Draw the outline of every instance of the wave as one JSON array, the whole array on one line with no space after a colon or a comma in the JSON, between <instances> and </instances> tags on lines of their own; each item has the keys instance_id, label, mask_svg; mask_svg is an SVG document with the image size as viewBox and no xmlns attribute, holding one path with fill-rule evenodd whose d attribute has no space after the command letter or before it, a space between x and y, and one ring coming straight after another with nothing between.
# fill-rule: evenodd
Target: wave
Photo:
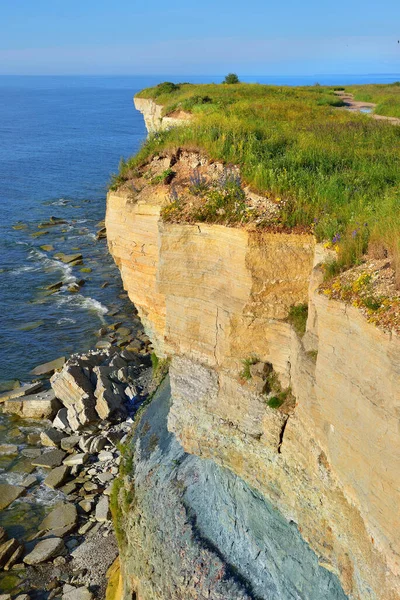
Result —
<instances>
[{"instance_id":1,"label":"wave","mask_svg":"<svg viewBox=\"0 0 400 600\"><path fill-rule=\"evenodd\" d=\"M62 325L75 324L76 322L77 321L73 319L68 317L63 317L57 321L57 325L62 326Z\"/></svg>"},{"instance_id":2,"label":"wave","mask_svg":"<svg viewBox=\"0 0 400 600\"><path fill-rule=\"evenodd\" d=\"M86 297L80 294L76 294L72 296L59 296L55 297L56 303L60 306L66 305L70 307L74 307L96 312L102 321L104 322L103 316L108 313L108 308L95 299L90 297Z\"/></svg>"}]
</instances>

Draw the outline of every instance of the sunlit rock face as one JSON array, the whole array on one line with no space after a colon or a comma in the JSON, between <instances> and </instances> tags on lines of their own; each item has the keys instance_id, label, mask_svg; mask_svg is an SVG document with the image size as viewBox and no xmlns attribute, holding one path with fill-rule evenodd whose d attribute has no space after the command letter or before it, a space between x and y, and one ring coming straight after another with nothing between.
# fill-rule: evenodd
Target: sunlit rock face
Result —
<instances>
[{"instance_id":1,"label":"sunlit rock face","mask_svg":"<svg viewBox=\"0 0 400 600\"><path fill-rule=\"evenodd\" d=\"M148 185L134 200L127 192L109 192L106 224L110 250L121 272L126 290L137 309L159 357L173 357L170 371L172 404L168 412L168 428L187 454L205 459L215 478L227 470L262 502L277 509L287 524L292 523L318 558L321 568L337 576L346 595L357 600L392 600L400 598L399 569L399 474L400 340L370 325L357 309L320 295L322 249L310 235L263 233L216 225L165 224L160 218L160 208L166 200L165 193ZM290 389L295 401L288 411L271 408L254 380L243 377L244 363L250 359L270 365L283 390ZM299 335L288 319L291 306L301 304L310 306L306 336ZM221 552L231 534L225 522L216 546ZM248 579L255 587L257 577L248 572Z\"/></svg>"}]
</instances>

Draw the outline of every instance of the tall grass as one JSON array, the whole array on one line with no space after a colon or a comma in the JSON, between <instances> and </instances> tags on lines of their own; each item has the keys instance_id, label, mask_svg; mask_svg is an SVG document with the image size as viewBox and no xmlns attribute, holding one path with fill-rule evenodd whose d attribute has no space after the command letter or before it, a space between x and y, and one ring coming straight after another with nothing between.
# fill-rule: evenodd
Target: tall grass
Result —
<instances>
[{"instance_id":1,"label":"tall grass","mask_svg":"<svg viewBox=\"0 0 400 600\"><path fill-rule=\"evenodd\" d=\"M124 163L113 185L117 186L131 177L136 167L158 153L184 146L206 152L211 159L240 165L243 180L256 191L287 200L282 216L283 225L291 227L301 225L312 229L319 240L329 240L339 244L339 259L344 267L352 264L362 256L371 240L379 241L389 252L400 255L398 245L400 232L400 127L335 108L336 98L333 89L320 86L296 88L243 84L233 86L180 84L166 93L156 88L144 90L138 96L156 98L158 103L163 104L165 114L184 106L189 107L195 117L190 125L157 134L149 138L137 155ZM392 100L400 111L400 86L391 86ZM382 92L374 90L382 86L366 86L374 99Z\"/></svg>"}]
</instances>

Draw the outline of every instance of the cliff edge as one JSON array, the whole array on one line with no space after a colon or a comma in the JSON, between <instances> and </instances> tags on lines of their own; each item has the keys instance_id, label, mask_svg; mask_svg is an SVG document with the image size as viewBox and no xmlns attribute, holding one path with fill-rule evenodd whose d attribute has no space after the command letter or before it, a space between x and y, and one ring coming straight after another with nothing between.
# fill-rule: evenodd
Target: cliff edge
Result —
<instances>
[{"instance_id":1,"label":"cliff edge","mask_svg":"<svg viewBox=\"0 0 400 600\"><path fill-rule=\"evenodd\" d=\"M320 293L326 251L308 231L297 233L255 230L240 223L215 224L169 220L167 208L176 200L165 175L172 166L178 181L200 171L212 178L223 169L197 152L184 150L161 154L143 167L139 186L108 192L106 223L110 251L121 272L124 285L160 358L171 358L170 379L142 417L131 444L133 466L130 480L134 498L122 513L126 531L122 551L126 598L150 599L183 598L268 598L387 600L399 599L399 471L400 343L397 335L374 326L358 308ZM160 119L152 100L139 99L149 130L155 130Z\"/></svg>"}]
</instances>

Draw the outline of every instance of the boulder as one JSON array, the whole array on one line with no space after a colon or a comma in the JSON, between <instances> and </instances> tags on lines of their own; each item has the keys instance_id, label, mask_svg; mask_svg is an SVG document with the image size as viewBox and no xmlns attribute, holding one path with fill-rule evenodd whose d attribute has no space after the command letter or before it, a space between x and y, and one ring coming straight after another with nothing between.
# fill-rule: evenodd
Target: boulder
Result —
<instances>
[{"instance_id":1,"label":"boulder","mask_svg":"<svg viewBox=\"0 0 400 600\"><path fill-rule=\"evenodd\" d=\"M40 382L35 382L37 383L27 384L10 390L0 394L0 404L8 400L22 397L33 393L41 389L43 384Z\"/></svg>"},{"instance_id":2,"label":"boulder","mask_svg":"<svg viewBox=\"0 0 400 600\"><path fill-rule=\"evenodd\" d=\"M107 444L107 439L102 436L97 436L91 435L93 436L82 436L79 442L79 446L83 452L88 452L92 454L100 452Z\"/></svg>"},{"instance_id":3,"label":"boulder","mask_svg":"<svg viewBox=\"0 0 400 600\"><path fill-rule=\"evenodd\" d=\"M81 435L71 435L73 436L64 437L61 441L61 448L66 451L70 451L79 443L81 439Z\"/></svg>"},{"instance_id":4,"label":"boulder","mask_svg":"<svg viewBox=\"0 0 400 600\"><path fill-rule=\"evenodd\" d=\"M48 375L52 373L56 370L61 369L65 363L65 357L61 357L52 361L39 365L32 370L30 374L39 376L42 375ZM57 285L57 286L61 283L61 288L63 282L61 282L52 285Z\"/></svg>"},{"instance_id":5,"label":"boulder","mask_svg":"<svg viewBox=\"0 0 400 600\"><path fill-rule=\"evenodd\" d=\"M93 600L93 595L87 587L83 586L78 588L74 588L73 586L67 585L63 587L63 593L62 600Z\"/></svg>"},{"instance_id":6,"label":"boulder","mask_svg":"<svg viewBox=\"0 0 400 600\"><path fill-rule=\"evenodd\" d=\"M0 511L6 508L26 491L24 487L20 486L13 485L5 483L1 483L0 486Z\"/></svg>"},{"instance_id":7,"label":"boulder","mask_svg":"<svg viewBox=\"0 0 400 600\"><path fill-rule=\"evenodd\" d=\"M68 361L61 371L54 374L51 379L52 389L57 397L67 409L67 417L70 427L75 431L97 419L97 415L94 408L95 402L94 391L93 386L90 380L85 374L81 365L73 362Z\"/></svg>"},{"instance_id":8,"label":"boulder","mask_svg":"<svg viewBox=\"0 0 400 600\"><path fill-rule=\"evenodd\" d=\"M52 468L57 467L61 465L67 453L59 449L55 449L48 452L43 453L41 456L36 458L32 460L32 465L47 468Z\"/></svg>"},{"instance_id":9,"label":"boulder","mask_svg":"<svg viewBox=\"0 0 400 600\"><path fill-rule=\"evenodd\" d=\"M0 525L0 544L2 544L7 539L7 535L6 530L2 527Z\"/></svg>"},{"instance_id":10,"label":"boulder","mask_svg":"<svg viewBox=\"0 0 400 600\"><path fill-rule=\"evenodd\" d=\"M58 429L63 430L67 429L70 427L68 419L68 413L67 408L63 407L58 411L56 416L53 422L53 426Z\"/></svg>"},{"instance_id":11,"label":"boulder","mask_svg":"<svg viewBox=\"0 0 400 600\"><path fill-rule=\"evenodd\" d=\"M64 543L62 539L58 537L53 537L41 541L37 543L33 550L23 559L26 564L30 565L34 565L39 564L62 554L65 552L65 548Z\"/></svg>"},{"instance_id":12,"label":"boulder","mask_svg":"<svg viewBox=\"0 0 400 600\"><path fill-rule=\"evenodd\" d=\"M78 517L75 505L71 503L60 503L47 515L40 525L39 529L57 537L62 537L72 531L76 526Z\"/></svg>"},{"instance_id":13,"label":"boulder","mask_svg":"<svg viewBox=\"0 0 400 600\"><path fill-rule=\"evenodd\" d=\"M78 465L82 465L86 463L89 458L89 454L87 453L81 453L77 454L72 454L68 456L64 460L64 465L74 466Z\"/></svg>"},{"instance_id":14,"label":"boulder","mask_svg":"<svg viewBox=\"0 0 400 600\"><path fill-rule=\"evenodd\" d=\"M3 411L8 414L14 414L20 417L36 419L53 419L60 407L60 405L53 390L49 390L40 393L26 396L22 398L10 399L5 401L3 407Z\"/></svg>"},{"instance_id":15,"label":"boulder","mask_svg":"<svg viewBox=\"0 0 400 600\"><path fill-rule=\"evenodd\" d=\"M106 496L102 496L98 503L97 504L95 514L96 520L99 522L105 522L111 519L109 504L109 498Z\"/></svg>"},{"instance_id":16,"label":"boulder","mask_svg":"<svg viewBox=\"0 0 400 600\"><path fill-rule=\"evenodd\" d=\"M58 430L54 428L52 428L41 432L40 437L41 442L43 446L52 447L58 447L60 444L62 439L65 437L63 433Z\"/></svg>"},{"instance_id":17,"label":"boulder","mask_svg":"<svg viewBox=\"0 0 400 600\"><path fill-rule=\"evenodd\" d=\"M53 489L60 487L65 481L70 471L70 467L62 465L53 469L52 469L50 473L45 478L43 483L47 486Z\"/></svg>"},{"instance_id":18,"label":"boulder","mask_svg":"<svg viewBox=\"0 0 400 600\"><path fill-rule=\"evenodd\" d=\"M18 454L18 446L13 444L0 444L0 455L14 455Z\"/></svg>"},{"instance_id":19,"label":"boulder","mask_svg":"<svg viewBox=\"0 0 400 600\"><path fill-rule=\"evenodd\" d=\"M96 379L96 388L94 394L96 398L96 412L101 419L106 419L121 413L124 409L125 394L124 396L123 386L110 380L108 376L112 372L112 368L108 367L94 367L93 372Z\"/></svg>"}]
</instances>

